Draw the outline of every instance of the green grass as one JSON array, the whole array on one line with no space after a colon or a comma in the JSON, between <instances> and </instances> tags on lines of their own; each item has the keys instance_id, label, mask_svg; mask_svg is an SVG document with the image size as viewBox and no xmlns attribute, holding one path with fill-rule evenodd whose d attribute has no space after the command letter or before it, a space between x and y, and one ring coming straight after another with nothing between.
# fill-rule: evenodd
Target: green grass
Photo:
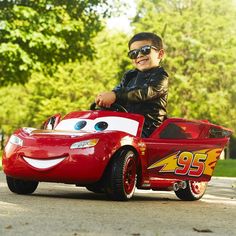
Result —
<instances>
[{"instance_id":1,"label":"green grass","mask_svg":"<svg viewBox=\"0 0 236 236\"><path fill-rule=\"evenodd\" d=\"M236 159L230 159L226 160L219 160L216 165L213 175L214 176L231 177L236 177Z\"/></svg>"}]
</instances>

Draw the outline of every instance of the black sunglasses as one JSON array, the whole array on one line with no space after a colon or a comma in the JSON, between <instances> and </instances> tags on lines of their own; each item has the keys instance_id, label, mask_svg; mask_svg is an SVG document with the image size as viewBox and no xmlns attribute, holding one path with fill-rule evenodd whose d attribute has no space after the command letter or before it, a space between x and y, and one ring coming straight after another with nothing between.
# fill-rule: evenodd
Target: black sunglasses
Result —
<instances>
[{"instance_id":1,"label":"black sunglasses","mask_svg":"<svg viewBox=\"0 0 236 236\"><path fill-rule=\"evenodd\" d=\"M136 59L138 56L140 52L142 55L146 55L150 54L151 50L151 49L158 50L155 46L150 45L146 45L142 47L141 48L132 50L128 52L128 57L131 59Z\"/></svg>"}]
</instances>

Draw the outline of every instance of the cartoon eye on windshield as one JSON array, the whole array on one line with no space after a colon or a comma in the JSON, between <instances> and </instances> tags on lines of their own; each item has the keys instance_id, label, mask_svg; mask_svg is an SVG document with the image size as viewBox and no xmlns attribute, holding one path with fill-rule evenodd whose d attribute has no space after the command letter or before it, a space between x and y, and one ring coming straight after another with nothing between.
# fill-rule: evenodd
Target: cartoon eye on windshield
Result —
<instances>
[{"instance_id":1,"label":"cartoon eye on windshield","mask_svg":"<svg viewBox=\"0 0 236 236\"><path fill-rule=\"evenodd\" d=\"M96 123L94 127L95 130L98 131L102 131L106 129L107 129L108 125L108 123L103 121Z\"/></svg>"},{"instance_id":2,"label":"cartoon eye on windshield","mask_svg":"<svg viewBox=\"0 0 236 236\"><path fill-rule=\"evenodd\" d=\"M74 129L76 130L80 130L86 126L87 122L83 120L82 120L80 121L79 121L75 124Z\"/></svg>"},{"instance_id":3,"label":"cartoon eye on windshield","mask_svg":"<svg viewBox=\"0 0 236 236\"><path fill-rule=\"evenodd\" d=\"M112 116L107 116L105 117L99 117L95 119L87 119L83 117L82 119L78 118L71 118L62 120L55 128L55 130L60 130L65 131L63 130L74 131L95 132L100 132L105 130L108 131L120 131L128 133L132 135L136 135L139 127L139 122L128 118ZM81 132L77 132L78 135L78 133L83 133Z\"/></svg>"}]
</instances>

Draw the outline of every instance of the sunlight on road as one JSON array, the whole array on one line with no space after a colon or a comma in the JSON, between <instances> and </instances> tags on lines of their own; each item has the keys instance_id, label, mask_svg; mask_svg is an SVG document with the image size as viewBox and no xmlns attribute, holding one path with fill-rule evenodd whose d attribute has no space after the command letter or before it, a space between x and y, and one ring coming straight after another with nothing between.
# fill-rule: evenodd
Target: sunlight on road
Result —
<instances>
[{"instance_id":1,"label":"sunlight on road","mask_svg":"<svg viewBox=\"0 0 236 236\"><path fill-rule=\"evenodd\" d=\"M208 194L205 194L203 198L202 197L201 201L209 203L225 204L230 205L235 205L236 207L236 199L232 197L233 198L220 197Z\"/></svg>"},{"instance_id":2,"label":"sunlight on road","mask_svg":"<svg viewBox=\"0 0 236 236\"><path fill-rule=\"evenodd\" d=\"M20 211L21 212L25 211L26 212L27 210L19 205L19 204L10 203L2 201L0 201L0 207L1 211L0 212L0 216L12 216L13 211L15 213Z\"/></svg>"},{"instance_id":3,"label":"sunlight on road","mask_svg":"<svg viewBox=\"0 0 236 236\"><path fill-rule=\"evenodd\" d=\"M7 187L7 184L5 183L0 183L0 187Z\"/></svg>"}]
</instances>

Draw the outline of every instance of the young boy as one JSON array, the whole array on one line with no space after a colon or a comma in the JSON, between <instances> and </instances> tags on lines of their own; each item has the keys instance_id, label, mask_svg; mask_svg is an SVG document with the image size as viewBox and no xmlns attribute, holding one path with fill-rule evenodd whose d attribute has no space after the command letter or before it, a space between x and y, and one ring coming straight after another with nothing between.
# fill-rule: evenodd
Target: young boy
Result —
<instances>
[{"instance_id":1,"label":"young boy","mask_svg":"<svg viewBox=\"0 0 236 236\"><path fill-rule=\"evenodd\" d=\"M128 55L130 58L135 69L125 73L121 81L121 83L110 92L105 92L101 93L96 97L95 101L98 106L105 107L109 107L114 103L122 104L129 112L141 114L145 117L145 121L142 136L147 137L162 123L166 116L166 110L168 90L168 75L164 69L160 66L160 62L164 55L162 39L154 33L142 32L133 36L128 43L129 49Z\"/></svg>"}]
</instances>

